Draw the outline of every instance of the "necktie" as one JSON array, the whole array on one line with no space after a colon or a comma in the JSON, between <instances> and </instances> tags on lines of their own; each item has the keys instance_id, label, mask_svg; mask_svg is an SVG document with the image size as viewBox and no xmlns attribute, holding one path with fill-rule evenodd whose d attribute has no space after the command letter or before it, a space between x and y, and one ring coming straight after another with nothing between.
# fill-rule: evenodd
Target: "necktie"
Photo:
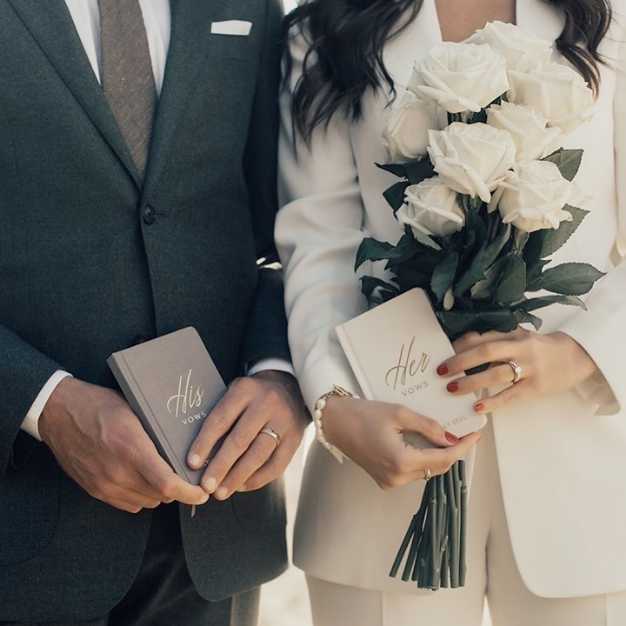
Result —
<instances>
[{"instance_id":1,"label":"necktie","mask_svg":"<svg viewBox=\"0 0 626 626\"><path fill-rule=\"evenodd\" d=\"M145 25L139 0L99 0L101 23L101 77L103 90L142 178L145 173L156 106L157 97Z\"/></svg>"}]
</instances>

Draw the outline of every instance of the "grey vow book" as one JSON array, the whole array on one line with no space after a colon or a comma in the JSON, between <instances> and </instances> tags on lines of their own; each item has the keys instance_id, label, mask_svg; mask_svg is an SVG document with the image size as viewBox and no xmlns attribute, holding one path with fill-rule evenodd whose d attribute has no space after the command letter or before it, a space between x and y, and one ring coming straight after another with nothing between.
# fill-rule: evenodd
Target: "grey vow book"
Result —
<instances>
[{"instance_id":1,"label":"grey vow book","mask_svg":"<svg viewBox=\"0 0 626 626\"><path fill-rule=\"evenodd\" d=\"M196 330L190 327L113 354L107 361L127 401L140 420L162 455L170 464L176 473L193 484L199 484L203 472L190 470L186 462L188 452L206 417L226 391L226 387L205 346Z\"/></svg>"}]
</instances>

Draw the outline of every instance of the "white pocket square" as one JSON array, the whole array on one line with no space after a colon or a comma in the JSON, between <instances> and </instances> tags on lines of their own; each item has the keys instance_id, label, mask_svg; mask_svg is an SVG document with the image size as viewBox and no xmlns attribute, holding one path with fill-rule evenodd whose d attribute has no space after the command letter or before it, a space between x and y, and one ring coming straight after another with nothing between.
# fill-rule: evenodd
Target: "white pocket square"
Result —
<instances>
[{"instance_id":1,"label":"white pocket square","mask_svg":"<svg viewBox=\"0 0 626 626\"><path fill-rule=\"evenodd\" d=\"M230 21L213 22L211 28L211 34L222 35L248 36L252 29L253 23L248 21L236 20L228 20Z\"/></svg>"}]
</instances>

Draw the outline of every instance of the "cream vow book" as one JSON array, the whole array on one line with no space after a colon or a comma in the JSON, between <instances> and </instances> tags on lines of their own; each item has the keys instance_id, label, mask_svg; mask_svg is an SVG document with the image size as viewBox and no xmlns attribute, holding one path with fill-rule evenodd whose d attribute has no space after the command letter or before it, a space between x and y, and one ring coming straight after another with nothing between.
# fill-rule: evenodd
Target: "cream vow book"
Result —
<instances>
[{"instance_id":1,"label":"cream vow book","mask_svg":"<svg viewBox=\"0 0 626 626\"><path fill-rule=\"evenodd\" d=\"M446 430L459 438L481 429L486 425L486 417L475 414L473 407L476 398L472 395L455 397L446 390L446 381L437 374L437 367L456 353L440 325L425 292L416 288L336 328L338 337L365 398L385 402L405 405L414 411L439 421ZM418 446L426 444L422 441L411 439L411 443Z\"/></svg>"}]
</instances>

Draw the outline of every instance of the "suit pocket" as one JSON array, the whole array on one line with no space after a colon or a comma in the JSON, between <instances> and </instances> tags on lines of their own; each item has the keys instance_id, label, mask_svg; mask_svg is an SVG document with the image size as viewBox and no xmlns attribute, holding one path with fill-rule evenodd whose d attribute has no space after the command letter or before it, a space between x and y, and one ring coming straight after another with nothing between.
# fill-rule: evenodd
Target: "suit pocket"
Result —
<instances>
[{"instance_id":1,"label":"suit pocket","mask_svg":"<svg viewBox=\"0 0 626 626\"><path fill-rule=\"evenodd\" d=\"M43 444L35 442L33 448L26 454L18 456L4 477L0 481L0 566L16 565L37 556L51 541L57 525L59 510L59 469L51 454Z\"/></svg>"},{"instance_id":2,"label":"suit pocket","mask_svg":"<svg viewBox=\"0 0 626 626\"><path fill-rule=\"evenodd\" d=\"M272 527L283 527L286 523L285 500L283 482L279 480L260 490L246 493L238 493L233 498L233 507L235 515L241 526L247 529L254 530Z\"/></svg>"}]
</instances>

